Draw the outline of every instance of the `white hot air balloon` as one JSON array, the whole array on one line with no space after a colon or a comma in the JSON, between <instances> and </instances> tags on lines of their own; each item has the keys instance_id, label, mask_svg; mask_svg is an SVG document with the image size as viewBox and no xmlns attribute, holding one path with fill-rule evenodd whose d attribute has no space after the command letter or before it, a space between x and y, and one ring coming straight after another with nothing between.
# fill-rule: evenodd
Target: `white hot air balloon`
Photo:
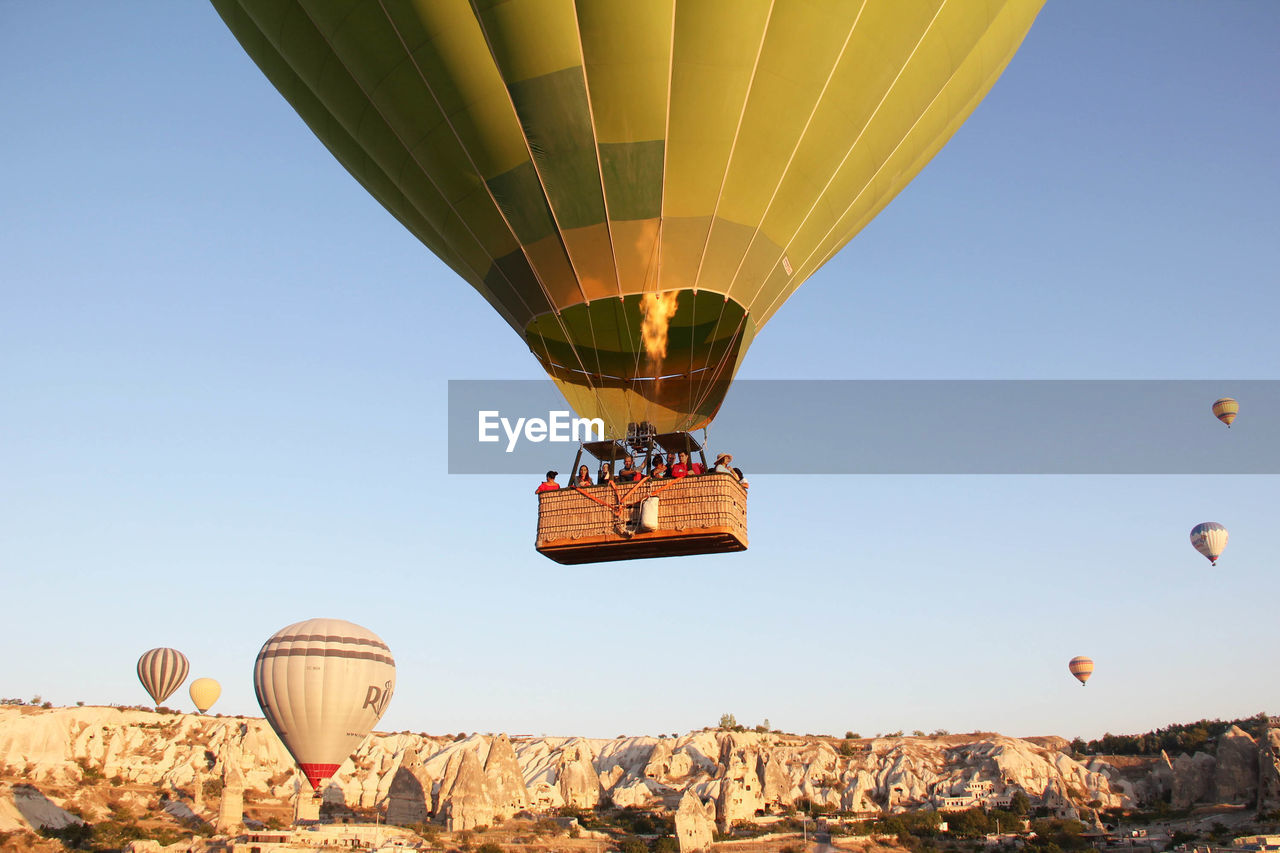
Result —
<instances>
[{"instance_id":1,"label":"white hot air balloon","mask_svg":"<svg viewBox=\"0 0 1280 853\"><path fill-rule=\"evenodd\" d=\"M1216 561L1228 543L1228 531L1224 526L1216 522L1205 522L1195 526L1192 530L1190 535L1191 543L1196 550L1211 561L1211 565L1216 566Z\"/></svg>"},{"instance_id":2,"label":"white hot air balloon","mask_svg":"<svg viewBox=\"0 0 1280 853\"><path fill-rule=\"evenodd\" d=\"M158 707L183 683L189 672L189 662L183 654L175 649L162 647L149 650L139 657L136 667L139 679Z\"/></svg>"},{"instance_id":3,"label":"white hot air balloon","mask_svg":"<svg viewBox=\"0 0 1280 853\"><path fill-rule=\"evenodd\" d=\"M265 716L316 791L362 743L383 714L395 689L395 665L388 646L370 630L339 619L311 619L282 628L265 643L256 659L254 673L255 694Z\"/></svg>"}]
</instances>

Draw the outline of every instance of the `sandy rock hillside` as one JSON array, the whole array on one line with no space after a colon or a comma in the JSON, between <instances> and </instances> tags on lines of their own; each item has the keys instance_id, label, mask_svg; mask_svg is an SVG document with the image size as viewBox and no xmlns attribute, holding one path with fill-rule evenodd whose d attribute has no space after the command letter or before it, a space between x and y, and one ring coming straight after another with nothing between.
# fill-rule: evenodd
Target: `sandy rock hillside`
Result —
<instances>
[{"instance_id":1,"label":"sandy rock hillside","mask_svg":"<svg viewBox=\"0 0 1280 853\"><path fill-rule=\"evenodd\" d=\"M432 817L457 830L486 825L523 811L544 812L562 806L592 807L606 799L617 805L684 811L692 832L705 833L697 806L722 826L794 804L800 798L849 812L1006 803L1016 792L1067 817L1095 799L1104 808L1142 804L1171 792L1175 801L1246 801L1268 786L1280 791L1280 775L1266 769L1270 748L1236 728L1223 737L1216 756L1202 754L1120 768L1097 758L1086 766L1070 758L1059 738L1025 740L989 734L847 740L748 732L701 731L675 738L515 738L476 735L460 740L409 733L375 734L343 765L323 796L355 808L386 808L388 821L413 823ZM96 784L153 786L199 813L213 807L199 795L208 780L222 780L227 770L255 801L290 801L297 780L291 758L263 719L163 714L106 707L48 709L0 706L0 778L41 790L70 790ZM0 820L21 823L21 812L0 802ZM16 802L12 786L0 795L10 806Z\"/></svg>"}]
</instances>

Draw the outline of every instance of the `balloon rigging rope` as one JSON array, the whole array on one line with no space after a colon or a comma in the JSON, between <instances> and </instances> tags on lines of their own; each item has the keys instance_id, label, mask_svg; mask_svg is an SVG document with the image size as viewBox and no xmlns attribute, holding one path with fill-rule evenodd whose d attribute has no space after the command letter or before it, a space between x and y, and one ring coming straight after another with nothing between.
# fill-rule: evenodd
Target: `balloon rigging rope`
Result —
<instances>
[{"instance_id":1,"label":"balloon rigging rope","mask_svg":"<svg viewBox=\"0 0 1280 853\"><path fill-rule=\"evenodd\" d=\"M705 384L705 391L698 398L695 405L691 407L691 411L697 411L709 398L717 382L731 359L731 355L734 351L734 346L742 333L749 314L744 312L727 344L725 353L718 362L712 375Z\"/></svg>"}]
</instances>

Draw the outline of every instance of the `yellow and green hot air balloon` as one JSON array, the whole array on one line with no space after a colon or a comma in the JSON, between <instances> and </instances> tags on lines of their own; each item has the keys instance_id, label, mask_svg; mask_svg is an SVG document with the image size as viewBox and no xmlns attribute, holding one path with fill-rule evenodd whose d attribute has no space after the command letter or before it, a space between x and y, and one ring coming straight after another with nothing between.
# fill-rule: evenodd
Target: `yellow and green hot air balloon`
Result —
<instances>
[{"instance_id":1,"label":"yellow and green hot air balloon","mask_svg":"<svg viewBox=\"0 0 1280 853\"><path fill-rule=\"evenodd\" d=\"M1043 0L679 0L212 0L217 10L246 51L332 153L397 219L483 296L524 340L581 416L603 418L610 435L621 435L630 421L650 421L660 431L698 428L714 417L753 338L795 290L864 227L933 157L984 97L1022 42Z\"/></svg>"}]
</instances>

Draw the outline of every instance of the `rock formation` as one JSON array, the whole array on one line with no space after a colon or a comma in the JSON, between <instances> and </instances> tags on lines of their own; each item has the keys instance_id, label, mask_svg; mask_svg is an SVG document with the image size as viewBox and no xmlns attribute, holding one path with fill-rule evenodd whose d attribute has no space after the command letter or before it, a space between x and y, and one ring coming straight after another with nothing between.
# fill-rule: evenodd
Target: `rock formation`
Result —
<instances>
[{"instance_id":1,"label":"rock formation","mask_svg":"<svg viewBox=\"0 0 1280 853\"><path fill-rule=\"evenodd\" d=\"M507 735L501 734L491 742L484 770L492 797L492 803L497 819L504 820L529 807L529 796L522 771L511 743Z\"/></svg>"},{"instance_id":2,"label":"rock formation","mask_svg":"<svg viewBox=\"0 0 1280 853\"><path fill-rule=\"evenodd\" d=\"M245 779L241 766L241 751L237 743L231 742L224 748L222 760L222 788L218 816L214 827L219 834L234 834L243 828L243 812Z\"/></svg>"},{"instance_id":3,"label":"rock formation","mask_svg":"<svg viewBox=\"0 0 1280 853\"><path fill-rule=\"evenodd\" d=\"M750 732L699 731L675 738L632 737L607 740L553 737L474 736L459 740L407 733L373 735L337 771L324 795L330 801L365 808L385 806L394 822L417 823L426 815L462 828L493 823L522 810L545 812L561 806L594 807L606 793L616 805L652 808L674 804L690 791L700 803L713 802L722 825L753 819L760 810L778 812L802 798L848 812L937 807L940 797L993 796L1021 791L1032 803L1068 816L1095 799L1102 809L1143 804L1170 796L1177 805L1223 801L1246 804L1255 793L1264 810L1280 808L1280 730L1272 729L1257 743L1239 728L1218 737L1217 754L1107 761L1096 757L1083 765L1061 750L1061 739L1020 739L988 734L885 738L857 742L849 755L835 751L835 739ZM262 719L202 717L97 707L42 710L23 706L0 706L0 778L46 790L97 785L152 786L192 806L193 794L207 778L225 778L221 823L236 824L246 791L259 801L289 802L294 798L296 773L292 759ZM210 811L219 804L207 796Z\"/></svg>"},{"instance_id":4,"label":"rock formation","mask_svg":"<svg viewBox=\"0 0 1280 853\"><path fill-rule=\"evenodd\" d=\"M0 784L0 832L19 830L61 829L72 824L81 824L83 820L60 807L33 786L25 784Z\"/></svg>"},{"instance_id":5,"label":"rock formation","mask_svg":"<svg viewBox=\"0 0 1280 853\"><path fill-rule=\"evenodd\" d=\"M716 809L712 803L704 803L693 791L686 791L680 801L675 817L675 832L681 853L691 853L710 849L714 836L715 825L714 821Z\"/></svg>"},{"instance_id":6,"label":"rock formation","mask_svg":"<svg viewBox=\"0 0 1280 853\"><path fill-rule=\"evenodd\" d=\"M725 831L737 820L752 820L758 812L763 813L764 801L762 786L756 771L759 756L752 750L742 745L732 734L722 740L721 763L723 771L716 807L716 818L721 830Z\"/></svg>"},{"instance_id":7,"label":"rock formation","mask_svg":"<svg viewBox=\"0 0 1280 853\"><path fill-rule=\"evenodd\" d=\"M1257 744L1253 737L1235 725L1219 736L1215 756L1216 761L1214 773L1214 797L1218 803L1253 803L1257 800L1259 765Z\"/></svg>"},{"instance_id":8,"label":"rock formation","mask_svg":"<svg viewBox=\"0 0 1280 853\"><path fill-rule=\"evenodd\" d=\"M1258 801L1258 811L1263 814L1280 808L1280 718L1269 718L1264 735L1259 744Z\"/></svg>"},{"instance_id":9,"label":"rock formation","mask_svg":"<svg viewBox=\"0 0 1280 853\"><path fill-rule=\"evenodd\" d=\"M558 768L557 783L563 803L567 806L583 808L593 808L600 802L601 790L600 778L592 761L590 750L579 738L564 746Z\"/></svg>"},{"instance_id":10,"label":"rock formation","mask_svg":"<svg viewBox=\"0 0 1280 853\"><path fill-rule=\"evenodd\" d=\"M1206 800L1214 791L1215 763L1215 757L1205 752L1197 752L1194 756L1186 754L1180 755L1173 763L1172 806L1177 809L1189 808L1195 802Z\"/></svg>"},{"instance_id":11,"label":"rock formation","mask_svg":"<svg viewBox=\"0 0 1280 853\"><path fill-rule=\"evenodd\" d=\"M389 787L387 813L387 823L398 825L424 824L429 820L429 802L433 780L423 767L416 749L410 745L405 751Z\"/></svg>"},{"instance_id":12,"label":"rock formation","mask_svg":"<svg viewBox=\"0 0 1280 853\"><path fill-rule=\"evenodd\" d=\"M451 831L468 830L481 826L491 826L494 822L496 812L485 774L476 751L468 749L462 751L456 774L449 789L440 791L441 806L438 813L444 820L447 829Z\"/></svg>"},{"instance_id":13,"label":"rock formation","mask_svg":"<svg viewBox=\"0 0 1280 853\"><path fill-rule=\"evenodd\" d=\"M761 781L762 799L767 808L778 808L793 805L795 798L793 794L794 786L781 750L774 750L765 755L761 755L757 772Z\"/></svg>"},{"instance_id":14,"label":"rock formation","mask_svg":"<svg viewBox=\"0 0 1280 853\"><path fill-rule=\"evenodd\" d=\"M661 784L665 783L671 777L672 752L669 743L664 739L657 742L652 749L642 772L645 777Z\"/></svg>"}]
</instances>

